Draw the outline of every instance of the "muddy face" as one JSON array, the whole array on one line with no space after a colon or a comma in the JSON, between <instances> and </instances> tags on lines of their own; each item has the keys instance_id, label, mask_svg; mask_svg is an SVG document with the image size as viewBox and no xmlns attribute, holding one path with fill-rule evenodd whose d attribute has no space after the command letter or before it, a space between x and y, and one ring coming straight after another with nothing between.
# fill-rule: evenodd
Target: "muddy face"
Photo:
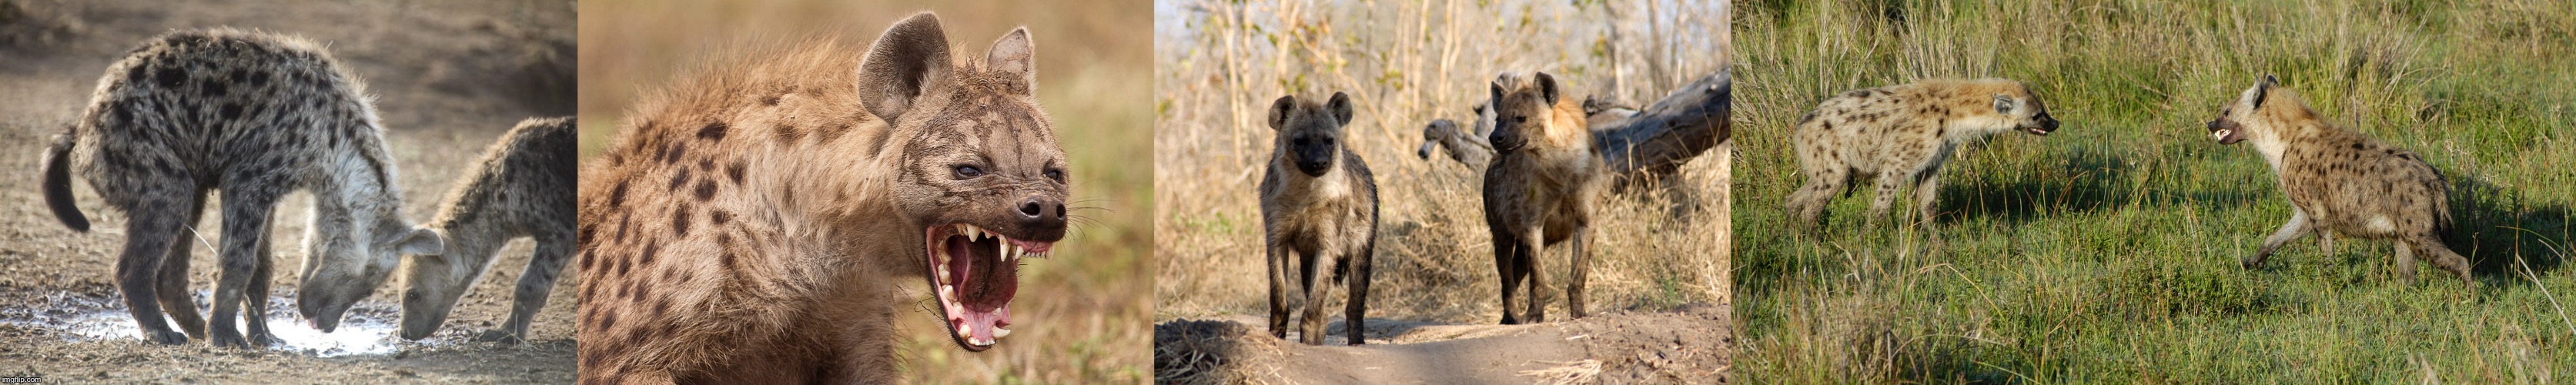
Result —
<instances>
[{"instance_id":1,"label":"muddy face","mask_svg":"<svg viewBox=\"0 0 2576 385\"><path fill-rule=\"evenodd\" d=\"M1998 114L2015 117L2017 122L2014 129L2034 135L2045 136L2057 129L2061 123L2050 115L2042 101L2036 95L2025 93L2026 97L2016 97L2008 95L1996 95L1994 107Z\"/></svg>"},{"instance_id":2,"label":"muddy face","mask_svg":"<svg viewBox=\"0 0 2576 385\"><path fill-rule=\"evenodd\" d=\"M299 313L313 327L326 333L334 330L347 309L357 301L372 294L397 267L403 254L432 254L444 252L444 237L431 230L411 226L391 210L326 208L317 212L306 237L306 257L302 265L297 302ZM331 211L341 211L346 215L330 215Z\"/></svg>"},{"instance_id":3,"label":"muddy face","mask_svg":"<svg viewBox=\"0 0 2576 385\"><path fill-rule=\"evenodd\" d=\"M1342 150L1340 137L1353 115L1352 107L1346 94L1337 92L1325 103L1319 106L1310 100L1302 101L1291 95L1276 100L1270 110L1268 123L1277 134L1275 146L1281 151L1281 156L1299 171L1311 177L1320 177L1332 169Z\"/></svg>"},{"instance_id":4,"label":"muddy face","mask_svg":"<svg viewBox=\"0 0 2576 385\"><path fill-rule=\"evenodd\" d=\"M2246 140L2247 125L2240 123L2253 117L2255 112L2261 107L2271 88L2277 85L2277 79L2267 74L2261 81L2241 93L2238 99L2221 110L2219 116L2206 125L2212 138L2223 145L2231 145Z\"/></svg>"},{"instance_id":5,"label":"muddy face","mask_svg":"<svg viewBox=\"0 0 2576 385\"><path fill-rule=\"evenodd\" d=\"M1024 257L1044 257L1067 232L1068 163L1054 136L1055 130L1034 97L1033 46L1025 30L1014 30L993 44L980 62L960 67L950 62L944 35L935 16L923 15L898 23L874 44L860 70L861 100L872 113L893 125L897 170L894 191L900 219L922 233L919 274L936 298L953 340L967 351L984 351L1008 335L1013 324L1008 308L1017 290L1016 268Z\"/></svg>"}]
</instances>

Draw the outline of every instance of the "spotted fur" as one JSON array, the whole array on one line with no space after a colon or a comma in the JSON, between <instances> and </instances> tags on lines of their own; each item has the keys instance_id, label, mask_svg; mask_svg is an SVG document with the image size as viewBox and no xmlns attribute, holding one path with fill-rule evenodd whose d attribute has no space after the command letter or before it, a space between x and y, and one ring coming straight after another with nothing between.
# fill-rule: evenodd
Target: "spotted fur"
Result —
<instances>
[{"instance_id":1,"label":"spotted fur","mask_svg":"<svg viewBox=\"0 0 2576 385\"><path fill-rule=\"evenodd\" d=\"M1806 183L1789 197L1787 207L1802 227L1813 229L1835 194L1850 195L1848 184L1855 180L1875 180L1875 195L1867 215L1872 227L1893 206L1898 188L1912 185L1919 226L1933 230L1940 168L1955 155L1961 143L1981 140L1994 134L2016 130L2043 136L2059 127L2039 97L2018 81L1999 79L1956 80L1940 79L1895 86L1855 90L1827 99L1794 126L1794 145Z\"/></svg>"},{"instance_id":2,"label":"spotted fur","mask_svg":"<svg viewBox=\"0 0 2576 385\"><path fill-rule=\"evenodd\" d=\"M1305 298L1301 340L1308 344L1321 344L1324 338L1323 301L1329 278L1347 282L1349 289L1345 311L1348 344L1363 345L1373 249L1379 209L1376 183L1365 161L1348 149L1345 133L1354 113L1348 96L1337 92L1325 103L1285 95L1272 104L1267 121L1275 133L1274 148L1259 185L1270 282L1270 333L1284 339L1289 321L1288 291L1293 280Z\"/></svg>"},{"instance_id":3,"label":"spotted fur","mask_svg":"<svg viewBox=\"0 0 2576 385\"><path fill-rule=\"evenodd\" d=\"M2291 90L2277 85L2277 79L2267 75L2222 111L2208 126L2215 140L2227 145L2250 140L2278 176L2278 182L2293 208L2293 217L2266 239L2258 253L2241 261L2245 268L2256 268L2288 241L2319 233L2322 246L2331 253L2331 240L2337 235L2392 240L2399 274L2411 281L2415 276L2415 256L2423 255L2467 284L2474 285L2468 261L2445 246L2438 235L2452 225L2445 178L2419 155L2324 121Z\"/></svg>"},{"instance_id":4,"label":"spotted fur","mask_svg":"<svg viewBox=\"0 0 2576 385\"><path fill-rule=\"evenodd\" d=\"M1515 74L1502 74L1490 87L1495 125L1490 139L1496 155L1486 170L1481 194L1496 256L1497 271L1501 280L1503 316L1500 323L1544 322L1544 301L1539 294L1546 286L1537 258L1547 245L1570 242L1571 270L1566 289L1569 310L1577 319L1587 315L1584 290L1588 269L1589 218L1601 189L1603 164L1593 151L1589 124L1577 101L1564 95L1551 74L1540 72L1526 77ZM1517 314L1511 310L1514 299L1526 287L1526 312Z\"/></svg>"},{"instance_id":5,"label":"spotted fur","mask_svg":"<svg viewBox=\"0 0 2576 385\"><path fill-rule=\"evenodd\" d=\"M458 300L495 264L498 251L512 239L533 238L536 248L517 281L511 313L500 329L488 331L475 339L513 343L522 340L535 313L543 308L559 274L576 248L574 202L576 155L575 119L565 117L525 119L490 146L447 196L438 215L429 224L448 240L444 254L410 255L404 269L407 286L402 298L401 337L414 340L425 338L440 327Z\"/></svg>"}]
</instances>

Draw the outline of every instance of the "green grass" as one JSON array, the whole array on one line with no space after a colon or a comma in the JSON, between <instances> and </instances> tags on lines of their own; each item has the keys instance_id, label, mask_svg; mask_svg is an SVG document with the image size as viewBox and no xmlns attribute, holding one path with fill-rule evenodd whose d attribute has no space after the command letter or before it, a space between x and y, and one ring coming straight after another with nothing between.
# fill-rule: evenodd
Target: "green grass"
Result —
<instances>
[{"instance_id":1,"label":"green grass","mask_svg":"<svg viewBox=\"0 0 2576 385\"><path fill-rule=\"evenodd\" d=\"M2576 193L2576 90L2576 5L2565 2L2278 1L2214 4L2153 1L2012 2L1990 5L1874 1L1840 4L1753 1L1736 9L1737 117L1735 297L1743 335L1738 371L1753 382L2121 382L2270 383L2439 381L2485 383L2563 380L2576 375L2576 330L2563 308L2576 306L2576 272L2566 267ZM2476 263L2477 289L2465 290L2426 263L2415 282L2399 279L2385 241L2340 239L2331 255L2310 239L2295 242L2258 271L2236 266L2291 214L2272 174L2249 146L2221 146L2207 139L2201 124L2263 74L2275 74L2331 121L2417 152L2450 177L2457 228L2447 242ZM1916 231L1862 225L1868 191L1835 201L1819 237L1789 232L1782 199L1801 184L1787 125L1833 93L1932 77L1991 77L2028 81L2066 126L2048 137L2001 134L1947 166L1940 193L1941 248Z\"/></svg>"}]
</instances>

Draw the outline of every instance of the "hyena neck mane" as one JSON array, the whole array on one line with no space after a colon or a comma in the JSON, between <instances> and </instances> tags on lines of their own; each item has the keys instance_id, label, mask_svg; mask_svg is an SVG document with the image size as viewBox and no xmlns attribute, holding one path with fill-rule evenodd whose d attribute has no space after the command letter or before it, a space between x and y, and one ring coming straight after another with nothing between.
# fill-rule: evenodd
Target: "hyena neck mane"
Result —
<instances>
[{"instance_id":1,"label":"hyena neck mane","mask_svg":"<svg viewBox=\"0 0 2576 385\"><path fill-rule=\"evenodd\" d=\"M2283 167L2284 155L2293 143L2339 143L2343 141L2327 140L2340 136L2358 136L2355 132L2347 131L2324 120L2294 91L2286 87L2274 87L2267 91L2261 106L2256 111L2261 117L2250 123L2258 126L2246 131L2246 138L2277 172Z\"/></svg>"}]
</instances>

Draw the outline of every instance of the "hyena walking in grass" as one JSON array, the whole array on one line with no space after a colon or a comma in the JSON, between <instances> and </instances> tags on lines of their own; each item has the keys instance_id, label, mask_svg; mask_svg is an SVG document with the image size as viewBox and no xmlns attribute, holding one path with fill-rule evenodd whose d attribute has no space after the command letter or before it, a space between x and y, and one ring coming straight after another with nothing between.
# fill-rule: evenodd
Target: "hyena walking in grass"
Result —
<instances>
[{"instance_id":1,"label":"hyena walking in grass","mask_svg":"<svg viewBox=\"0 0 2576 385\"><path fill-rule=\"evenodd\" d=\"M1537 258L1546 245L1571 241L1571 271L1566 290L1569 309L1576 319L1587 315L1584 292L1588 266L1589 217L1600 188L1602 163L1592 152L1592 137L1581 109L1574 100L1564 97L1552 76L1542 72L1528 78L1506 73L1491 84L1496 126L1490 137L1496 156L1485 172L1482 194L1502 287L1503 324L1544 322L1544 301L1539 294L1546 287ZM1528 291L1526 314L1512 312L1513 299L1523 287Z\"/></svg>"},{"instance_id":2,"label":"hyena walking in grass","mask_svg":"<svg viewBox=\"0 0 2576 385\"><path fill-rule=\"evenodd\" d=\"M1057 143L1055 129L1035 97L1034 47L1026 29L1011 30L973 60L954 62L938 18L924 12L895 23L864 52L828 40L780 50L743 52L741 58L682 81L639 104L608 151L584 167L579 200L579 376L586 382L884 383L898 381L896 315L931 304L953 342L971 353L989 349L1027 319L1012 319L1009 308L1017 289L1017 267L1028 257L1042 257L1067 234L1068 159ZM903 294L906 280L936 299L925 304Z\"/></svg>"},{"instance_id":3,"label":"hyena walking in grass","mask_svg":"<svg viewBox=\"0 0 2576 385\"><path fill-rule=\"evenodd\" d=\"M1940 168L1953 157L1960 144L2003 132L2020 131L2043 136L2057 129L2060 123L2049 114L2043 102L2020 82L2002 79L1942 80L1850 91L1825 101L1795 124L1793 146L1807 181L1788 198L1787 207L1800 226L1813 230L1829 202L1838 194L1849 195L1852 180L1874 180L1875 195L1866 217L1871 227L1892 207L1899 187L1912 185L1919 226L1928 231L1933 229Z\"/></svg>"},{"instance_id":4,"label":"hyena walking in grass","mask_svg":"<svg viewBox=\"0 0 2576 385\"><path fill-rule=\"evenodd\" d=\"M173 345L195 336L229 348L275 344L263 316L272 274L268 232L274 207L289 191L310 190L314 198L299 292L299 311L321 331L332 331L349 303L368 295L397 266L401 253L440 253L444 242L435 232L408 224L399 211L402 199L376 114L358 78L342 69L319 45L300 38L228 29L174 32L152 39L110 66L83 115L47 149L42 189L56 218L77 231L86 231L89 223L72 200L70 177L78 174L114 209L127 214L126 242L115 269L121 294L146 339ZM186 290L190 246L209 191L222 191L219 267L210 329ZM248 325L247 339L233 324L235 316ZM164 308L185 334L173 330L164 319Z\"/></svg>"},{"instance_id":5,"label":"hyena walking in grass","mask_svg":"<svg viewBox=\"0 0 2576 385\"><path fill-rule=\"evenodd\" d=\"M1287 299L1292 278L1302 290L1305 299L1301 340L1307 344L1321 344L1324 338L1323 298L1329 280L1346 280L1349 286L1345 315L1349 345L1364 344L1366 304L1379 208L1376 184L1368 167L1358 155L1345 147L1344 133L1354 114L1347 95L1337 92L1325 103L1288 96L1278 99L1271 108L1267 122L1275 132L1274 149L1259 188L1268 255L1270 287L1270 333L1284 339L1289 319Z\"/></svg>"},{"instance_id":6,"label":"hyena walking in grass","mask_svg":"<svg viewBox=\"0 0 2576 385\"><path fill-rule=\"evenodd\" d=\"M2246 269L2257 268L2283 244L2319 231L2330 242L2334 235L2393 240L2398 273L2411 281L2416 275L2415 257L2420 254L2472 286L2469 261L2446 247L2438 237L2451 223L2445 178L2418 155L2324 121L2291 90L2278 86L2276 79L2268 75L2226 107L2207 127L2214 139L2224 145L2250 141L2277 174L2281 188L2293 207L2293 217L2265 240L2258 253L2241 261Z\"/></svg>"},{"instance_id":7,"label":"hyena walking in grass","mask_svg":"<svg viewBox=\"0 0 2576 385\"><path fill-rule=\"evenodd\" d=\"M423 339L439 329L457 301L493 266L499 249L515 238L533 238L536 248L516 284L510 316L500 329L484 332L477 340L516 343L523 339L534 314L543 308L560 272L576 248L574 198L577 181L575 120L568 117L524 120L489 147L453 189L429 226L444 235L447 242L445 253L412 255L404 273L408 286L402 298L401 337L413 340Z\"/></svg>"}]
</instances>

